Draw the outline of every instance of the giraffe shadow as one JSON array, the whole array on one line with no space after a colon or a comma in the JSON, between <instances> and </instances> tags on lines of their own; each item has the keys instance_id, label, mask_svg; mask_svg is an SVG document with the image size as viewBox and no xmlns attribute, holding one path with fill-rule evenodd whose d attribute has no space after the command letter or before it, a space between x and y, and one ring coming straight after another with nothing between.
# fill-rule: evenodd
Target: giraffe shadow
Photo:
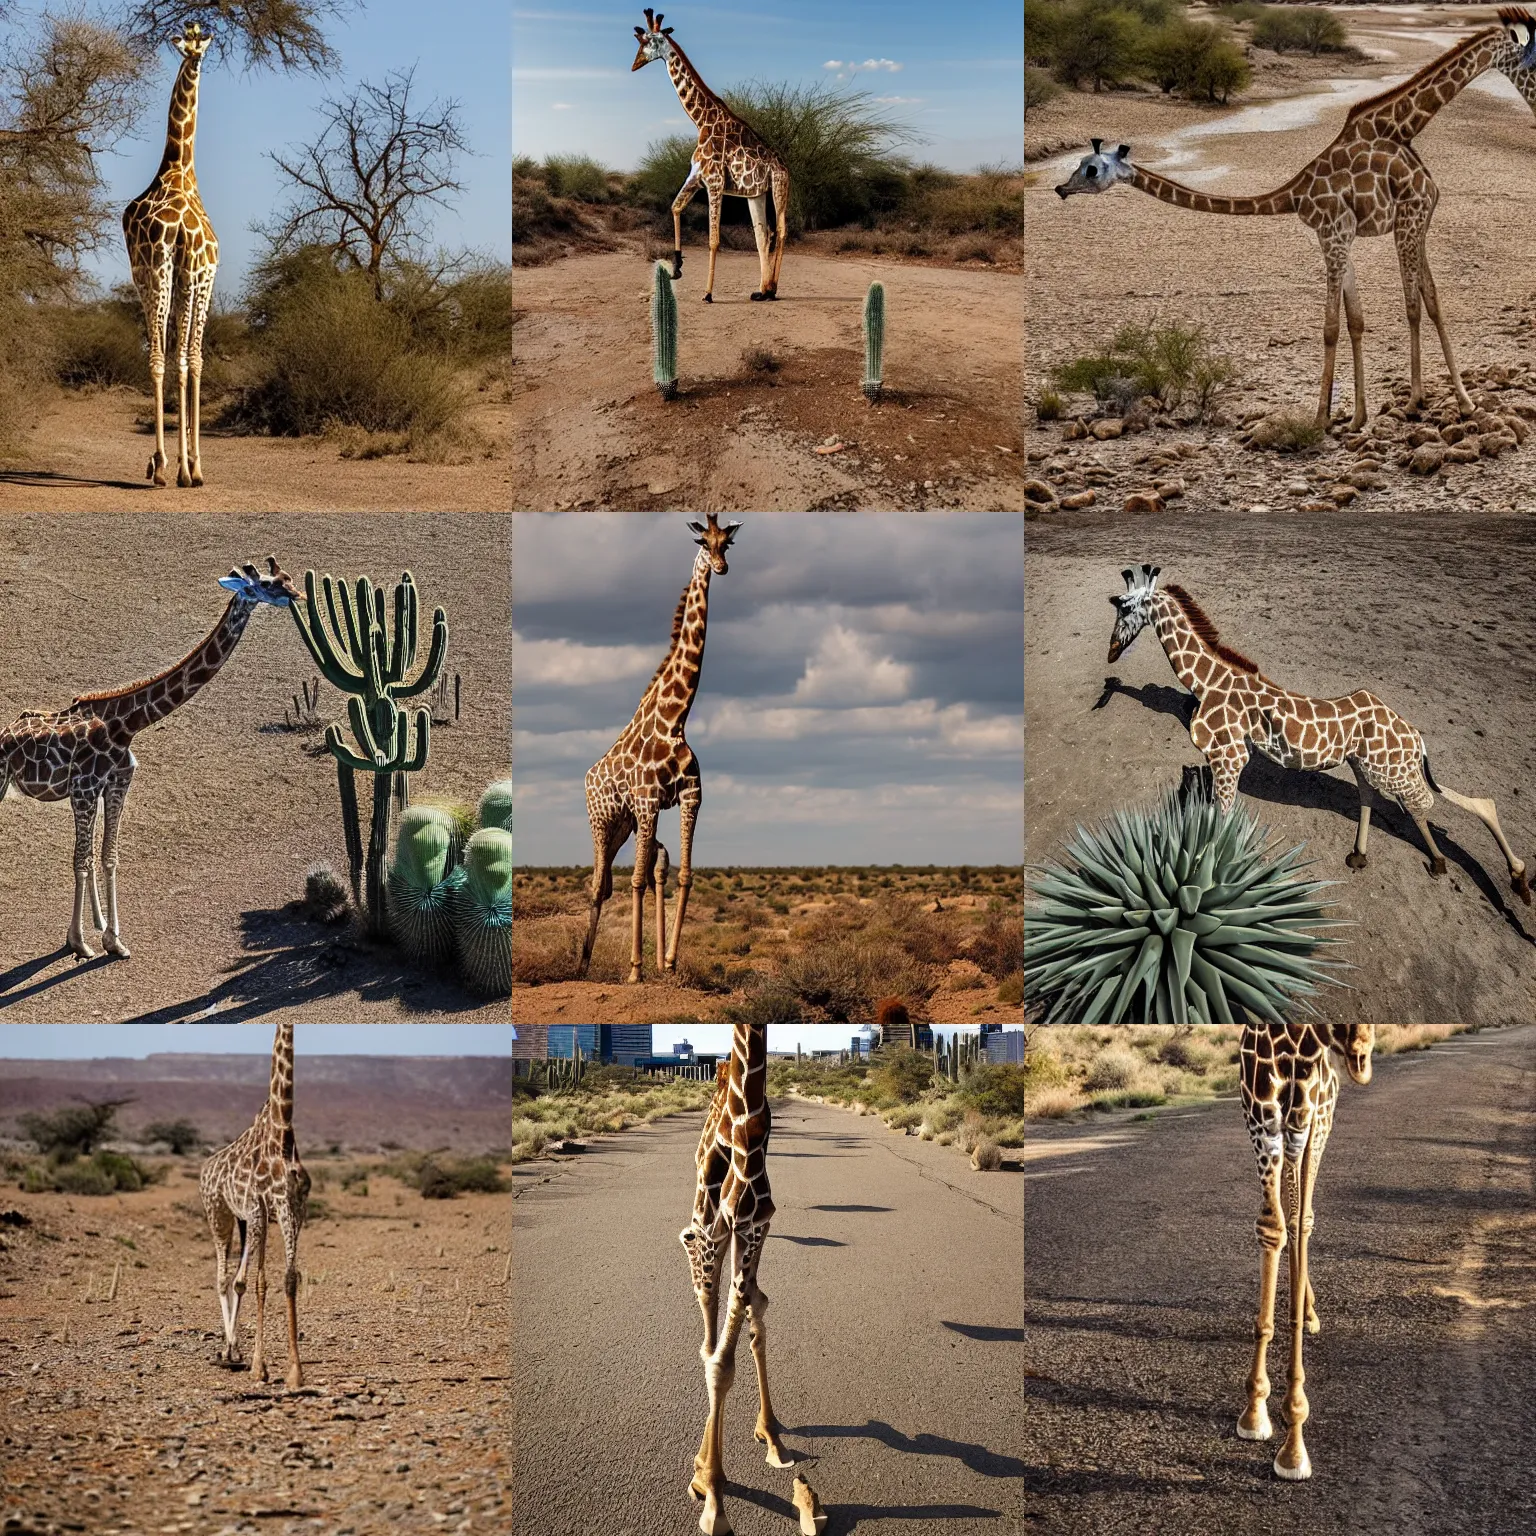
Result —
<instances>
[{"instance_id":1,"label":"giraffe shadow","mask_svg":"<svg viewBox=\"0 0 1536 1536\"><path fill-rule=\"evenodd\" d=\"M1026 1386L1026 1396L1033 1401L1062 1407L1109 1410L1142 1417L1153 1415L1178 1418L1208 1426L1217 1433L1225 1428L1228 1416L1225 1410L1214 1405L1205 1406L1111 1389L1085 1387L1032 1375Z\"/></svg>"},{"instance_id":2,"label":"giraffe shadow","mask_svg":"<svg viewBox=\"0 0 1536 1536\"><path fill-rule=\"evenodd\" d=\"M86 488L105 488L127 491L145 491L155 489L148 480L134 481L112 480L68 475L44 469L0 469L0 485L14 485L35 488L54 488L64 490Z\"/></svg>"},{"instance_id":3,"label":"giraffe shadow","mask_svg":"<svg viewBox=\"0 0 1536 1536\"><path fill-rule=\"evenodd\" d=\"M98 969L112 962L114 956L99 954L89 961L78 962L70 967L46 976L41 974L72 957L72 952L66 943L50 953L20 963L0 973L0 1010L49 990L87 971Z\"/></svg>"},{"instance_id":4,"label":"giraffe shadow","mask_svg":"<svg viewBox=\"0 0 1536 1536\"><path fill-rule=\"evenodd\" d=\"M805 1236L776 1232L769 1232L769 1240L780 1240L790 1242L800 1246L826 1248L845 1247L849 1245L841 1241L822 1237Z\"/></svg>"},{"instance_id":5,"label":"giraffe shadow","mask_svg":"<svg viewBox=\"0 0 1536 1536\"><path fill-rule=\"evenodd\" d=\"M941 1326L976 1341L985 1342L1024 1342L1026 1334L1023 1328L968 1324L941 1320Z\"/></svg>"},{"instance_id":6,"label":"giraffe shadow","mask_svg":"<svg viewBox=\"0 0 1536 1536\"><path fill-rule=\"evenodd\" d=\"M1008 1479L1023 1477L1025 1464L1018 1458L995 1452L982 1445L954 1440L924 1432L909 1436L882 1421L872 1419L861 1425L804 1425L785 1431L796 1436L838 1439L871 1439L895 1451L906 1454L949 1457L962 1463L968 1470L983 1476Z\"/></svg>"}]
</instances>

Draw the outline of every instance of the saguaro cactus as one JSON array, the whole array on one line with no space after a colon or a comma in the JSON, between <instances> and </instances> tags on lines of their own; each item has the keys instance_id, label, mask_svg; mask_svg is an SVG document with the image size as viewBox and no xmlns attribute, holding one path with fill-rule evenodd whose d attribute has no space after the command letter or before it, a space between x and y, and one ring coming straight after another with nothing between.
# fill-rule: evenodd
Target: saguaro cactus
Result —
<instances>
[{"instance_id":1,"label":"saguaro cactus","mask_svg":"<svg viewBox=\"0 0 1536 1536\"><path fill-rule=\"evenodd\" d=\"M664 400L675 400L677 393L677 308L672 279L664 263L656 262L654 270L654 282L652 300L653 354L653 379Z\"/></svg>"},{"instance_id":2,"label":"saguaro cactus","mask_svg":"<svg viewBox=\"0 0 1536 1536\"><path fill-rule=\"evenodd\" d=\"M879 399L883 386L883 351L885 306L883 284L874 280L869 286L863 310L863 326L865 341L865 371L862 387L863 393L872 405Z\"/></svg>"},{"instance_id":3,"label":"saguaro cactus","mask_svg":"<svg viewBox=\"0 0 1536 1536\"><path fill-rule=\"evenodd\" d=\"M325 741L336 762L354 896L365 909L370 932L386 934L386 862L389 851L395 776L423 770L430 751L430 711L416 710L414 740L409 717L397 702L424 693L436 683L446 652L448 632L444 609L434 610L432 642L426 664L413 680L409 676L417 657L418 597L412 574L404 573L394 592L392 638L386 638L387 603L384 591L362 576L356 580L355 600L346 583L324 576L318 590L315 571L306 571L304 613L296 603L288 608L310 654L329 683L347 695L348 719L358 750L345 744L339 724L328 726ZM364 889L360 891L361 841L354 773L374 774L373 806Z\"/></svg>"}]
</instances>

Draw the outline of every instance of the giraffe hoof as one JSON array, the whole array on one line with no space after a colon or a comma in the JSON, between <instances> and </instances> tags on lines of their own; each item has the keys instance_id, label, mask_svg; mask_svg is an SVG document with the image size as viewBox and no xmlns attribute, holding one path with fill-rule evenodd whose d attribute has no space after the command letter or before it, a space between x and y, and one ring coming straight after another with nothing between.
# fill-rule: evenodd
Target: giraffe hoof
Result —
<instances>
[{"instance_id":1,"label":"giraffe hoof","mask_svg":"<svg viewBox=\"0 0 1536 1536\"><path fill-rule=\"evenodd\" d=\"M167 484L166 478L161 474L157 472L152 477L153 485L158 488L164 488Z\"/></svg>"},{"instance_id":2,"label":"giraffe hoof","mask_svg":"<svg viewBox=\"0 0 1536 1536\"><path fill-rule=\"evenodd\" d=\"M792 1502L798 1512L800 1536L820 1536L827 1524L827 1516L819 1498L804 1477L797 1475L794 1481Z\"/></svg>"},{"instance_id":3,"label":"giraffe hoof","mask_svg":"<svg viewBox=\"0 0 1536 1536\"><path fill-rule=\"evenodd\" d=\"M1254 1441L1265 1441L1272 1437L1272 1426L1265 1405L1259 1404L1257 1409L1243 1414L1237 1423L1236 1432L1240 1439Z\"/></svg>"},{"instance_id":4,"label":"giraffe hoof","mask_svg":"<svg viewBox=\"0 0 1536 1536\"><path fill-rule=\"evenodd\" d=\"M185 470L178 471L177 484L179 488L190 488L193 482Z\"/></svg>"},{"instance_id":5,"label":"giraffe hoof","mask_svg":"<svg viewBox=\"0 0 1536 1536\"><path fill-rule=\"evenodd\" d=\"M1446 861L1443 856L1436 855L1432 860L1429 868L1429 872L1432 878L1438 878L1445 875L1447 871Z\"/></svg>"},{"instance_id":6,"label":"giraffe hoof","mask_svg":"<svg viewBox=\"0 0 1536 1536\"><path fill-rule=\"evenodd\" d=\"M302 1368L298 1365L294 1365L286 1374L285 1383L290 1390L296 1390L304 1386L304 1378Z\"/></svg>"},{"instance_id":7,"label":"giraffe hoof","mask_svg":"<svg viewBox=\"0 0 1536 1536\"><path fill-rule=\"evenodd\" d=\"M767 1450L766 1461L769 1466L782 1469L796 1466L795 1458L785 1452L784 1448L770 1443Z\"/></svg>"},{"instance_id":8,"label":"giraffe hoof","mask_svg":"<svg viewBox=\"0 0 1536 1536\"><path fill-rule=\"evenodd\" d=\"M102 942L104 950L115 957L126 959L131 957L131 952L116 934L104 933Z\"/></svg>"},{"instance_id":9,"label":"giraffe hoof","mask_svg":"<svg viewBox=\"0 0 1536 1536\"><path fill-rule=\"evenodd\" d=\"M78 940L71 938L68 942L68 947L78 959L91 960L97 958L97 952L83 939Z\"/></svg>"},{"instance_id":10,"label":"giraffe hoof","mask_svg":"<svg viewBox=\"0 0 1536 1536\"><path fill-rule=\"evenodd\" d=\"M1368 865L1368 860L1366 855L1357 851L1353 851L1346 856L1346 865L1352 869L1365 869Z\"/></svg>"},{"instance_id":11,"label":"giraffe hoof","mask_svg":"<svg viewBox=\"0 0 1536 1536\"><path fill-rule=\"evenodd\" d=\"M1309 1458L1303 1446L1300 1451L1298 1459L1293 1463L1287 1462L1284 1449L1274 1460L1273 1469L1276 1476L1283 1480L1297 1482L1310 1479L1312 1472Z\"/></svg>"},{"instance_id":12,"label":"giraffe hoof","mask_svg":"<svg viewBox=\"0 0 1536 1536\"><path fill-rule=\"evenodd\" d=\"M1532 905L1532 894L1527 874L1523 871L1512 878L1512 887L1526 905Z\"/></svg>"},{"instance_id":13,"label":"giraffe hoof","mask_svg":"<svg viewBox=\"0 0 1536 1536\"><path fill-rule=\"evenodd\" d=\"M712 1512L707 1506L700 1518L699 1527L704 1536L733 1536L732 1528L723 1510L716 1510Z\"/></svg>"},{"instance_id":14,"label":"giraffe hoof","mask_svg":"<svg viewBox=\"0 0 1536 1536\"><path fill-rule=\"evenodd\" d=\"M712 303L712 294L706 293L703 297L703 302L708 303Z\"/></svg>"},{"instance_id":15,"label":"giraffe hoof","mask_svg":"<svg viewBox=\"0 0 1536 1536\"><path fill-rule=\"evenodd\" d=\"M750 294L751 301L761 301L769 297L766 293L759 291L755 291Z\"/></svg>"}]
</instances>

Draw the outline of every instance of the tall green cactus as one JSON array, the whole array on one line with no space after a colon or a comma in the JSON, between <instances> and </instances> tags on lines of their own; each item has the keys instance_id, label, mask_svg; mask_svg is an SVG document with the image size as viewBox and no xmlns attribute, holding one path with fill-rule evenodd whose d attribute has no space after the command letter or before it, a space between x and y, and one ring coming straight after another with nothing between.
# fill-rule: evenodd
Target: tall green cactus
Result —
<instances>
[{"instance_id":1,"label":"tall green cactus","mask_svg":"<svg viewBox=\"0 0 1536 1536\"><path fill-rule=\"evenodd\" d=\"M672 279L663 261L655 263L652 302L653 354L653 379L664 400L675 400L677 393L677 347L678 313Z\"/></svg>"},{"instance_id":2,"label":"tall green cactus","mask_svg":"<svg viewBox=\"0 0 1536 1536\"><path fill-rule=\"evenodd\" d=\"M885 308L884 286L878 281L872 281L869 287L863 310L863 327L865 339L865 371L862 390L871 405L879 399L883 386L883 351Z\"/></svg>"},{"instance_id":3,"label":"tall green cactus","mask_svg":"<svg viewBox=\"0 0 1536 1536\"><path fill-rule=\"evenodd\" d=\"M386 935L386 864L390 846L395 776L422 771L430 752L430 710L416 710L414 738L410 720L398 702L424 693L436 683L446 654L448 631L444 609L434 610L432 640L426 664L413 680L409 675L417 660L419 607L414 579L407 570L395 587L391 630L385 592L363 576L356 580L354 596L345 582L334 582L328 573L317 586L315 571L305 574L305 604L288 607L304 643L327 681L347 696L347 711L356 750L343 740L341 727L334 722L326 730L325 742L336 762L354 894L365 908L370 933ZM360 888L361 840L353 775L359 771L374 774L373 806L365 878L366 900Z\"/></svg>"}]
</instances>

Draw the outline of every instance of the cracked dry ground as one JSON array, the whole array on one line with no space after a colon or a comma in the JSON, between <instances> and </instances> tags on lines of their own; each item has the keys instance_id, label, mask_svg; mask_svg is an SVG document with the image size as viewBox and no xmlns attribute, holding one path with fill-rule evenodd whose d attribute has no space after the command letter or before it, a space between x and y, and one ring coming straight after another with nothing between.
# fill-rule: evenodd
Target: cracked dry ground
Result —
<instances>
[{"instance_id":1,"label":"cracked dry ground","mask_svg":"<svg viewBox=\"0 0 1536 1536\"><path fill-rule=\"evenodd\" d=\"M281 1383L286 1350L281 1274L269 1269L268 1386L215 1365L219 1320L212 1244L201 1215L194 1161L172 1165L168 1180L140 1192L99 1199L9 1191L0 1201L31 1224L0 1226L0 1467L0 1505L6 1536L84 1531L93 1536L186 1532L209 1536L505 1531L510 1517L508 1264L511 1202L505 1194L430 1201L390 1179L370 1178L367 1196L328 1187L301 1238L299 1315L306 1386L291 1393ZM242 1350L248 1361L254 1332L254 1284L242 1308Z\"/></svg>"}]
</instances>

